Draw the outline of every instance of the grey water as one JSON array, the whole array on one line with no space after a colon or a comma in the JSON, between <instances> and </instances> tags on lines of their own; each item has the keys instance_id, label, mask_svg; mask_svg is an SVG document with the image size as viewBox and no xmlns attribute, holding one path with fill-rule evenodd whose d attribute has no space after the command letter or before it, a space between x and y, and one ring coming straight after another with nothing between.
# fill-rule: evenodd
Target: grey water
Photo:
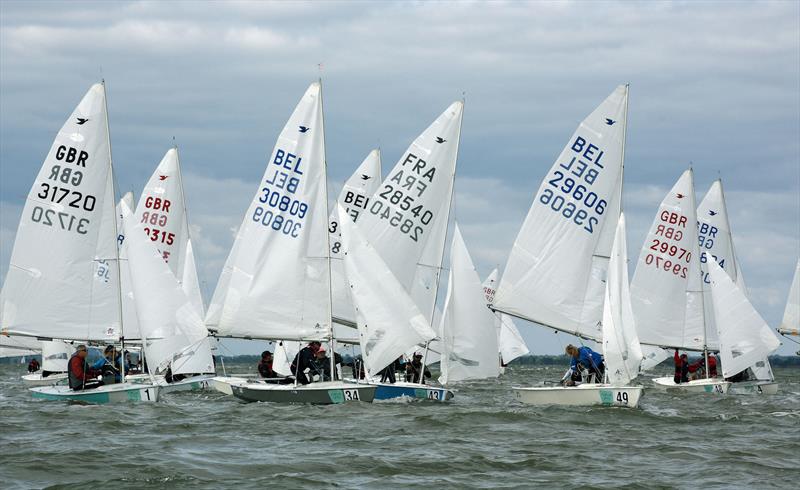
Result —
<instances>
[{"instance_id":1,"label":"grey water","mask_svg":"<svg viewBox=\"0 0 800 490\"><path fill-rule=\"evenodd\" d=\"M324 406L245 404L214 392L164 394L160 403L92 406L31 399L19 378L26 366L0 365L0 487L5 488L167 488L514 488L609 487L646 488L796 488L800 477L800 372L795 368L775 369L781 387L778 395L673 395L646 390L639 409L530 407L513 400L510 387L558 378L562 372L556 367L512 367L500 379L461 383L452 403L402 402ZM252 366L228 366L228 372L252 371ZM650 378L639 378L648 387Z\"/></svg>"}]
</instances>

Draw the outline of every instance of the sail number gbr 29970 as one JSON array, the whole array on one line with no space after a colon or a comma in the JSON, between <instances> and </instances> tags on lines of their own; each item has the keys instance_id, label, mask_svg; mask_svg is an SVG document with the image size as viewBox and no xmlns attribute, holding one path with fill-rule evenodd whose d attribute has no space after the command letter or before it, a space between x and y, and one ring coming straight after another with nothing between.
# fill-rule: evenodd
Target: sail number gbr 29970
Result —
<instances>
[{"instance_id":1,"label":"sail number gbr 29970","mask_svg":"<svg viewBox=\"0 0 800 490\"><path fill-rule=\"evenodd\" d=\"M589 233L594 233L600 219L607 207L607 202L591 189L599 174L605 168L601 162L604 152L581 136L577 136L570 149L577 154L568 162L558 164L547 178L547 186L543 189L538 197L538 201Z\"/></svg>"}]
</instances>

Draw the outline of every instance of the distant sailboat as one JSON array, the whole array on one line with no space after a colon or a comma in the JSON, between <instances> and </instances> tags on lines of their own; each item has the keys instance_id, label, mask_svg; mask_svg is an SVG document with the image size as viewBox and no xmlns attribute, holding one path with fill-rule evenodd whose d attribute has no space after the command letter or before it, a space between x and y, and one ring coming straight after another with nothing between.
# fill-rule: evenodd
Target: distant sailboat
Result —
<instances>
[{"instance_id":1,"label":"distant sailboat","mask_svg":"<svg viewBox=\"0 0 800 490\"><path fill-rule=\"evenodd\" d=\"M46 386L59 384L67 380L67 363L75 349L71 344L61 341L43 341L41 344L42 363L39 371L22 376L23 383L27 386Z\"/></svg>"},{"instance_id":2,"label":"distant sailboat","mask_svg":"<svg viewBox=\"0 0 800 490\"><path fill-rule=\"evenodd\" d=\"M777 331L785 336L800 336L800 260L798 260L786 304L782 321L780 326Z\"/></svg>"},{"instance_id":3,"label":"distant sailboat","mask_svg":"<svg viewBox=\"0 0 800 490\"><path fill-rule=\"evenodd\" d=\"M505 366L517 358L526 355L530 352L525 342L513 321L512 317L503 313L495 313L495 325L497 330L499 357L500 364L502 368L501 373L505 368ZM493 304L496 292L497 280L499 273L498 269L494 269L485 280L482 285L487 304Z\"/></svg>"}]
</instances>

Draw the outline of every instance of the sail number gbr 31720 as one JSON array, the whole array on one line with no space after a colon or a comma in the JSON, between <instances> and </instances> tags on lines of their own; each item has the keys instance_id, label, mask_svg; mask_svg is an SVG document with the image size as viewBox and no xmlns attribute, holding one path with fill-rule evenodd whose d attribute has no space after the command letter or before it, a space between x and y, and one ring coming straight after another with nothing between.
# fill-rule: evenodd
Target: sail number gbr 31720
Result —
<instances>
[{"instance_id":1,"label":"sail number gbr 31720","mask_svg":"<svg viewBox=\"0 0 800 490\"><path fill-rule=\"evenodd\" d=\"M96 207L96 196L77 190L84 181L84 170L89 156L88 152L61 145L56 148L55 156L57 163L51 166L44 182L39 182L34 199L47 205L43 206L35 205L31 212L30 219L35 223L81 234L87 234L90 220L83 216L94 211Z\"/></svg>"}]
</instances>

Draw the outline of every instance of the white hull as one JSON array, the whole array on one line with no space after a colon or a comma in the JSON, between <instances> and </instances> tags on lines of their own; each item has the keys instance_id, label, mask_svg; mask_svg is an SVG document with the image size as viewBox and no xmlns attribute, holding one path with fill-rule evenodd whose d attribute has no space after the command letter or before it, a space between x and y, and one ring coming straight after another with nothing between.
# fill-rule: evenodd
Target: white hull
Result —
<instances>
[{"instance_id":1,"label":"white hull","mask_svg":"<svg viewBox=\"0 0 800 490\"><path fill-rule=\"evenodd\" d=\"M160 387L162 393L169 393L185 391L197 391L211 388L212 381L216 377L212 374L206 374L189 377L177 382L169 383L163 377L155 382Z\"/></svg>"},{"instance_id":2,"label":"white hull","mask_svg":"<svg viewBox=\"0 0 800 490\"><path fill-rule=\"evenodd\" d=\"M695 393L726 394L731 386L730 382L726 381L722 378L705 378L696 380L692 380L686 383L675 384L672 377L662 377L653 379L654 386L660 390L674 393L678 392Z\"/></svg>"},{"instance_id":3,"label":"white hull","mask_svg":"<svg viewBox=\"0 0 800 490\"><path fill-rule=\"evenodd\" d=\"M211 387L217 391L226 395L233 395L232 385L248 384L248 379L240 377L217 376L212 378L210 382Z\"/></svg>"},{"instance_id":4,"label":"white hull","mask_svg":"<svg viewBox=\"0 0 800 490\"><path fill-rule=\"evenodd\" d=\"M513 387L515 398L520 402L531 405L589 406L614 406L634 408L638 406L643 388L639 386L630 386L616 387L606 384L584 384L572 387L557 386L549 387Z\"/></svg>"},{"instance_id":5,"label":"white hull","mask_svg":"<svg viewBox=\"0 0 800 490\"><path fill-rule=\"evenodd\" d=\"M734 394L739 394L756 395L760 394L769 395L773 395L777 394L779 387L778 382L763 380L758 380L754 381L747 381L731 383L729 393Z\"/></svg>"},{"instance_id":6,"label":"white hull","mask_svg":"<svg viewBox=\"0 0 800 490\"><path fill-rule=\"evenodd\" d=\"M28 387L50 386L59 384L66 381L69 376L65 373L52 374L46 377L42 377L41 371L22 376L23 383Z\"/></svg>"},{"instance_id":7,"label":"white hull","mask_svg":"<svg viewBox=\"0 0 800 490\"><path fill-rule=\"evenodd\" d=\"M118 383L109 385L104 385L97 388L75 391L66 386L58 386L38 387L30 389L33 397L48 400L71 401L93 404L117 403L130 401L143 402L158 402L160 387L152 385L147 385L127 383Z\"/></svg>"}]
</instances>

